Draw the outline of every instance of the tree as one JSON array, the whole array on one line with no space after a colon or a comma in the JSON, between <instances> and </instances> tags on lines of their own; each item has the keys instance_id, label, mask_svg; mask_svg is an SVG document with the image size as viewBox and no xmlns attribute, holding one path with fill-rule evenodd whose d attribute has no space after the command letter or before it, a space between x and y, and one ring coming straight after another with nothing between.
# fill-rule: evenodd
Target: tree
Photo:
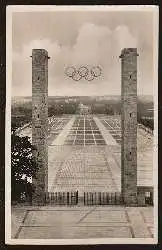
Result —
<instances>
[{"instance_id":1,"label":"tree","mask_svg":"<svg viewBox=\"0 0 162 250\"><path fill-rule=\"evenodd\" d=\"M114 111L112 106L108 104L106 104L105 107L105 113L108 115L114 115Z\"/></svg>"},{"instance_id":2,"label":"tree","mask_svg":"<svg viewBox=\"0 0 162 250\"><path fill-rule=\"evenodd\" d=\"M12 192L11 190L12 201L21 201L22 194L23 196L24 194L25 198L31 198L32 192L32 183L29 182L28 178L30 177L34 177L35 175L37 170L37 166L35 161L33 160L32 155L32 146L29 140L29 137L21 137L17 135L16 134L14 129L13 128L11 135L11 184Z\"/></svg>"}]
</instances>

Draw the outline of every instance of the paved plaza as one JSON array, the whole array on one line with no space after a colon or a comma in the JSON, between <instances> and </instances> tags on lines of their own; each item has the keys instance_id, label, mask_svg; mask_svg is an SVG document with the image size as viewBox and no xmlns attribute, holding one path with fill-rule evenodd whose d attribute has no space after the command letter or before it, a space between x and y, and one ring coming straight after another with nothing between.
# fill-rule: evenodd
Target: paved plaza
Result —
<instances>
[{"instance_id":1,"label":"paved plaza","mask_svg":"<svg viewBox=\"0 0 162 250\"><path fill-rule=\"evenodd\" d=\"M93 116L88 117L82 116L72 116L62 129L61 133L49 143L48 168L49 177L48 190L53 192L62 191L79 191L79 193L88 192L101 192L105 191L110 192L117 192L121 190L121 133L120 116ZM137 167L137 182L138 186L153 186L153 136L145 131L139 125L138 129L137 140L137 152L138 150L137 159L138 162Z\"/></svg>"},{"instance_id":2,"label":"paved plaza","mask_svg":"<svg viewBox=\"0 0 162 250\"><path fill-rule=\"evenodd\" d=\"M49 147L49 191L53 192L57 192L62 191L62 192L71 191L78 191L81 195L85 192L101 192L105 191L110 192L116 192L120 191L120 174L119 167L116 162L113 156L112 148L108 146L92 146L71 146L55 146L56 151L58 151L57 156L53 155L54 147ZM119 150L116 146L116 155ZM51 178L55 175L55 179Z\"/></svg>"},{"instance_id":3,"label":"paved plaza","mask_svg":"<svg viewBox=\"0 0 162 250\"><path fill-rule=\"evenodd\" d=\"M134 208L132 207L110 206L102 207L104 206L82 207L56 207L58 206L52 207L44 206L46 207L13 207L12 216L12 238L21 239L61 239L65 238L69 239L94 238L103 238L101 237L110 238L152 238L154 234L153 221L153 207L144 207L142 208L138 207Z\"/></svg>"},{"instance_id":4,"label":"paved plaza","mask_svg":"<svg viewBox=\"0 0 162 250\"><path fill-rule=\"evenodd\" d=\"M64 192L77 191L82 196L84 192L121 192L121 131L120 116L89 116L67 115L65 116L49 118L48 155L48 191L53 192ZM12 238L27 239L41 238L45 239L68 238L92 238L96 237L117 238L152 238L154 233L153 216L153 207L138 207L110 206L47 206L41 207L29 207L31 206L22 207L18 206L12 207ZM137 159L138 163L137 168L137 182L138 186L153 186L153 136L139 126L138 125L137 144ZM30 134L30 128L26 128L28 135Z\"/></svg>"}]
</instances>

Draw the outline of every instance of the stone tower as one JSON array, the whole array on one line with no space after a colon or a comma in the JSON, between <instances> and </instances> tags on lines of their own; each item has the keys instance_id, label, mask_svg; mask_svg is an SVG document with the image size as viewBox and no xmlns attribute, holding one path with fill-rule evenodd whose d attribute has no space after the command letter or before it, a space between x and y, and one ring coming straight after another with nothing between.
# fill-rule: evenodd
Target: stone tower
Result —
<instances>
[{"instance_id":1,"label":"stone tower","mask_svg":"<svg viewBox=\"0 0 162 250\"><path fill-rule=\"evenodd\" d=\"M47 190L48 182L48 147L47 143L48 129L48 52L43 49L33 49L32 52L32 138L33 152L32 150L33 157L38 165L39 170L38 171L35 179L33 179L33 183L35 187L35 191L32 198L32 202L38 204L38 203L42 204L44 200L44 195Z\"/></svg>"},{"instance_id":2,"label":"stone tower","mask_svg":"<svg viewBox=\"0 0 162 250\"><path fill-rule=\"evenodd\" d=\"M122 66L121 71L122 80L121 95L122 108L121 113L121 123L122 134L121 157L121 191L124 203L128 205L132 205L137 203L137 56L138 56L136 48L126 48L122 50L120 58L121 58L121 62Z\"/></svg>"}]
</instances>

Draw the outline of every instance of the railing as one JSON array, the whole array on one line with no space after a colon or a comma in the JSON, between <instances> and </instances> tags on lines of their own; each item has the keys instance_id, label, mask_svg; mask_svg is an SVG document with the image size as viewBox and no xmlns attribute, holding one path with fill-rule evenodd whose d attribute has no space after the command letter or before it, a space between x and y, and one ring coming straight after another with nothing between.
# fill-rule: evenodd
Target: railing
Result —
<instances>
[{"instance_id":1,"label":"railing","mask_svg":"<svg viewBox=\"0 0 162 250\"><path fill-rule=\"evenodd\" d=\"M146 125L144 125L140 123L138 126L144 130L146 132L152 135L153 135L154 132L153 129L150 128L145 126Z\"/></svg>"},{"instance_id":2,"label":"railing","mask_svg":"<svg viewBox=\"0 0 162 250\"><path fill-rule=\"evenodd\" d=\"M121 194L122 193L116 192L112 193L108 192L84 192L84 205L120 205L122 201Z\"/></svg>"},{"instance_id":3,"label":"railing","mask_svg":"<svg viewBox=\"0 0 162 250\"><path fill-rule=\"evenodd\" d=\"M82 206L103 205L124 205L124 204L121 193L119 192L84 192L84 194L80 196L78 195L78 191L73 191L75 192L47 192L45 195L45 204L54 205L78 205ZM151 187L138 187L137 190L137 204L140 206L152 206L153 204L153 188Z\"/></svg>"},{"instance_id":4,"label":"railing","mask_svg":"<svg viewBox=\"0 0 162 250\"><path fill-rule=\"evenodd\" d=\"M45 200L46 204L61 205L77 205L78 203L78 191L74 191L76 192L49 192L45 194Z\"/></svg>"},{"instance_id":5,"label":"railing","mask_svg":"<svg viewBox=\"0 0 162 250\"><path fill-rule=\"evenodd\" d=\"M153 187L149 186L138 186L137 189L138 200L138 204L142 206L153 206L154 202L154 191Z\"/></svg>"},{"instance_id":6,"label":"railing","mask_svg":"<svg viewBox=\"0 0 162 250\"><path fill-rule=\"evenodd\" d=\"M33 123L29 122L25 124L21 127L17 128L16 133L18 135L26 128L30 126L31 126L31 124Z\"/></svg>"}]
</instances>

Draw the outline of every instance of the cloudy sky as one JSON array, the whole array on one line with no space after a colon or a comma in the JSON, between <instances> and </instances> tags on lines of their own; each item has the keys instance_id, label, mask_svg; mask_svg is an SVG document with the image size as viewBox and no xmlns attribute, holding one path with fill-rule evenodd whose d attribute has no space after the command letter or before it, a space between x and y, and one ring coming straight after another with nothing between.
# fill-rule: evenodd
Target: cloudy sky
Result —
<instances>
[{"instance_id":1,"label":"cloudy sky","mask_svg":"<svg viewBox=\"0 0 162 250\"><path fill-rule=\"evenodd\" d=\"M143 95L150 95L153 91L153 12L138 12L99 12L95 11L77 12L69 12L14 12L12 15L12 62L12 95L17 96L28 96L32 95L32 74L31 56L33 48L42 48L47 50L50 57L48 78L49 88L49 95L53 96L70 95L120 95L121 83L121 63L119 56L122 48L127 47L137 47L139 55L138 60L138 94ZM102 69L102 75L91 82L83 80L76 82L66 76L64 71L66 67L72 65L78 67L82 65L88 65L91 67L99 64Z\"/></svg>"}]
</instances>

